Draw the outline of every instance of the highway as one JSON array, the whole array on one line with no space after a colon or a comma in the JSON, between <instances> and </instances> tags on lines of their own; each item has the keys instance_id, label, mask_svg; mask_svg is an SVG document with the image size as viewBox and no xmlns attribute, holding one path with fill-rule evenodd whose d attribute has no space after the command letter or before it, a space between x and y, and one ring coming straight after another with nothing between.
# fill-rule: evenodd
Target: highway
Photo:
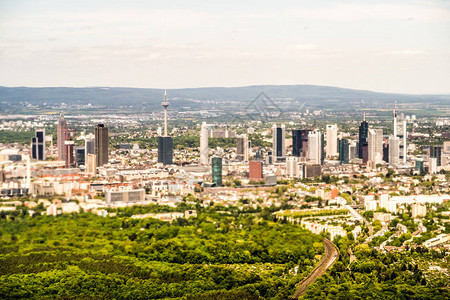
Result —
<instances>
[{"instance_id":1,"label":"highway","mask_svg":"<svg viewBox=\"0 0 450 300\"><path fill-rule=\"evenodd\" d=\"M300 282L296 291L292 297L292 299L297 299L301 296L306 292L308 286L312 283L319 277L325 273L328 268L332 266L339 257L339 253L335 245L331 241L326 238L323 239L325 249L325 253L322 259L316 268L312 271L310 275L309 275Z\"/></svg>"}]
</instances>

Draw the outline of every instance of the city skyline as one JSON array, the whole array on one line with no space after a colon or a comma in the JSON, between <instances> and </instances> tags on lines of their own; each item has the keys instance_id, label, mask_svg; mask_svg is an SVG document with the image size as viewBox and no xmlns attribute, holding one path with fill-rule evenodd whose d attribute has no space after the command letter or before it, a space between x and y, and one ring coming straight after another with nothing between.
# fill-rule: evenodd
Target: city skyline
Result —
<instances>
[{"instance_id":1,"label":"city skyline","mask_svg":"<svg viewBox=\"0 0 450 300\"><path fill-rule=\"evenodd\" d=\"M450 0L365 0L199 1L119 0L69 1L47 0L24 1L0 0L0 227L0 295L6 299L320 299L450 299Z\"/></svg>"}]
</instances>

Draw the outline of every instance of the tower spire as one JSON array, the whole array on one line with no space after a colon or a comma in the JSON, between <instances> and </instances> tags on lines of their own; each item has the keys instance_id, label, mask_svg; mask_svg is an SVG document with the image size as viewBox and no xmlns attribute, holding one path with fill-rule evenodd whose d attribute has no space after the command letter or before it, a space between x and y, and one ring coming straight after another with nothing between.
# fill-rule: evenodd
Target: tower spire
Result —
<instances>
[{"instance_id":1,"label":"tower spire","mask_svg":"<svg viewBox=\"0 0 450 300\"><path fill-rule=\"evenodd\" d=\"M366 114L364 111L363 116L363 120L365 123L366 119Z\"/></svg>"}]
</instances>

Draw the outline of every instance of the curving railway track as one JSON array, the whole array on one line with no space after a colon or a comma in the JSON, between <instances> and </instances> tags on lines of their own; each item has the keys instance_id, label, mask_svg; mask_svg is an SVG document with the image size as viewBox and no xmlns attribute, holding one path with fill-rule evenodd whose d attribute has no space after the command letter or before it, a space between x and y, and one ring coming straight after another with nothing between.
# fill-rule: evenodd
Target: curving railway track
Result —
<instances>
[{"instance_id":1,"label":"curving railway track","mask_svg":"<svg viewBox=\"0 0 450 300\"><path fill-rule=\"evenodd\" d=\"M315 281L319 277L325 273L327 269L331 267L339 257L339 252L337 248L331 241L324 237L323 243L324 241L325 253L321 261L311 273L299 283L297 290L291 298L293 299L297 299L305 293L309 285Z\"/></svg>"}]
</instances>

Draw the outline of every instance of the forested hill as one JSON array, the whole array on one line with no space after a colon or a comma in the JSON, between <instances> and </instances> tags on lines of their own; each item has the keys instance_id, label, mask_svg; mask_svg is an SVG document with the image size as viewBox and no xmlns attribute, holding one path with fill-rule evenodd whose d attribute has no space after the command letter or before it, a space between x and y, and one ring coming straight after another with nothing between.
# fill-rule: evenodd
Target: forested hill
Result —
<instances>
[{"instance_id":1,"label":"forested hill","mask_svg":"<svg viewBox=\"0 0 450 300\"><path fill-rule=\"evenodd\" d=\"M259 85L255 86L233 87L215 87L180 89L169 89L168 94L170 99L186 100L190 99L205 100L216 100L246 102L253 100L260 92L265 92L270 98L290 98L297 101L324 101L328 100L363 101L391 102L395 99L400 102L450 102L450 95L416 95L392 94L325 86L305 85ZM55 87L34 88L30 87L0 87L0 102L27 102L35 104L69 102L116 105L125 103L130 104L159 104L163 98L164 89L130 88L108 87L87 87L83 88Z\"/></svg>"}]
</instances>

